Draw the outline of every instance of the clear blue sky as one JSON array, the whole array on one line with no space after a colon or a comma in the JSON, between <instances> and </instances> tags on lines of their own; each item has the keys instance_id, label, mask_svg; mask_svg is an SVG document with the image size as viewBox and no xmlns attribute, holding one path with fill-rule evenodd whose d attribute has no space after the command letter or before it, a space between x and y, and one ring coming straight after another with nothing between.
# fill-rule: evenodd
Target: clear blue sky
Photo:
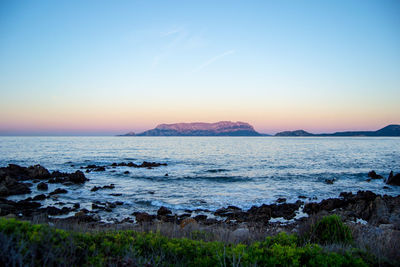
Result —
<instances>
[{"instance_id":1,"label":"clear blue sky","mask_svg":"<svg viewBox=\"0 0 400 267\"><path fill-rule=\"evenodd\" d=\"M221 120L247 121L255 126L256 130L267 133L300 128L315 132L334 131L349 129L375 129L390 123L400 123L400 1L195 1L101 1L3 1L0 5L0 134L110 134L144 130L161 123L200 121L213 122Z\"/></svg>"}]
</instances>

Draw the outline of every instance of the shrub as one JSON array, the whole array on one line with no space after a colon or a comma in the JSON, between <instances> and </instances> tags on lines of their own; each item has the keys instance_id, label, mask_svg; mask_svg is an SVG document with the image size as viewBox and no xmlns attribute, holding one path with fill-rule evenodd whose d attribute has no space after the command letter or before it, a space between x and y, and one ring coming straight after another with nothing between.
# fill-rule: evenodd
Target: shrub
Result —
<instances>
[{"instance_id":1,"label":"shrub","mask_svg":"<svg viewBox=\"0 0 400 267\"><path fill-rule=\"evenodd\" d=\"M362 258L350 252L342 253L327 252L318 245L312 244L300 247L297 236L283 233L267 238L261 242L255 242L249 245L241 244L225 244L221 242L208 242L183 238L169 238L156 233L148 233L129 231L112 231L93 233L83 233L73 232L56 229L43 225L33 225L27 222L0 219L0 267L2 262L8 266L110 266L249 266L366 266Z\"/></svg>"},{"instance_id":2,"label":"shrub","mask_svg":"<svg viewBox=\"0 0 400 267\"><path fill-rule=\"evenodd\" d=\"M324 245L337 243L346 244L351 244L353 239L350 228L343 223L338 215L332 215L324 217L311 227L309 235L309 240L313 243L318 243Z\"/></svg>"}]
</instances>

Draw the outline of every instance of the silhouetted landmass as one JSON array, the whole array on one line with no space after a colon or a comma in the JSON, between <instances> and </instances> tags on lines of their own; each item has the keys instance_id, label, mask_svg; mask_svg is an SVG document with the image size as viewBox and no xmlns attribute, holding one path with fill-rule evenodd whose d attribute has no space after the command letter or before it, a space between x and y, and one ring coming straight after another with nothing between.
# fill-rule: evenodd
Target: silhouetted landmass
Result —
<instances>
[{"instance_id":1,"label":"silhouetted landmass","mask_svg":"<svg viewBox=\"0 0 400 267\"><path fill-rule=\"evenodd\" d=\"M286 131L277 133L275 136L312 136L315 134L312 134L303 130L297 130L293 131Z\"/></svg>"},{"instance_id":2,"label":"silhouetted landmass","mask_svg":"<svg viewBox=\"0 0 400 267\"><path fill-rule=\"evenodd\" d=\"M201 122L191 123L159 124L156 128L134 135L136 134L129 133L122 136L190 136L260 136L264 135L259 133L254 130L254 128L250 124L243 122L238 122L223 121L215 123L205 123Z\"/></svg>"},{"instance_id":3,"label":"silhouetted landmass","mask_svg":"<svg viewBox=\"0 0 400 267\"><path fill-rule=\"evenodd\" d=\"M289 131L280 132L274 135L277 136L293 136L291 137L300 136L339 136L337 137L355 136L400 136L400 125L398 125L393 124L385 127L376 131L351 131L339 132L323 134L314 134L307 132L303 130Z\"/></svg>"}]
</instances>

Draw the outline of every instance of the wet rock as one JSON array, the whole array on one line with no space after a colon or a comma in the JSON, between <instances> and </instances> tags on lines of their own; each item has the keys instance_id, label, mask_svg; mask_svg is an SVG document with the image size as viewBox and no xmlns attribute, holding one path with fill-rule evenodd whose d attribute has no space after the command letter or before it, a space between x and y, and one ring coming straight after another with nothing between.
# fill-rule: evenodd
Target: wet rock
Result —
<instances>
[{"instance_id":1,"label":"wet rock","mask_svg":"<svg viewBox=\"0 0 400 267\"><path fill-rule=\"evenodd\" d=\"M54 216L59 215L63 215L67 214L72 211L72 209L68 207L64 207L61 209L60 209L56 207L50 206L39 210L42 212L44 212L48 214L49 215Z\"/></svg>"},{"instance_id":2,"label":"wet rock","mask_svg":"<svg viewBox=\"0 0 400 267\"><path fill-rule=\"evenodd\" d=\"M37 189L39 190L43 190L42 191L48 190L48 185L46 183L42 182L41 182L37 185Z\"/></svg>"},{"instance_id":3,"label":"wet rock","mask_svg":"<svg viewBox=\"0 0 400 267\"><path fill-rule=\"evenodd\" d=\"M169 176L167 172L164 176L167 177Z\"/></svg>"},{"instance_id":4,"label":"wet rock","mask_svg":"<svg viewBox=\"0 0 400 267\"><path fill-rule=\"evenodd\" d=\"M63 173L58 171L54 171L51 176L53 177L47 181L49 182L47 183L57 183L70 184L68 183L76 184L80 184L84 183L90 179L87 179L82 171L78 170L74 173Z\"/></svg>"},{"instance_id":5,"label":"wet rock","mask_svg":"<svg viewBox=\"0 0 400 267\"><path fill-rule=\"evenodd\" d=\"M124 174L130 174L130 172L129 171L125 171Z\"/></svg>"},{"instance_id":6,"label":"wet rock","mask_svg":"<svg viewBox=\"0 0 400 267\"><path fill-rule=\"evenodd\" d=\"M49 193L49 195L51 195L64 194L68 192L66 189L57 188L57 189Z\"/></svg>"},{"instance_id":7,"label":"wet rock","mask_svg":"<svg viewBox=\"0 0 400 267\"><path fill-rule=\"evenodd\" d=\"M275 201L278 203L282 203L286 202L286 198L279 198Z\"/></svg>"},{"instance_id":8,"label":"wet rock","mask_svg":"<svg viewBox=\"0 0 400 267\"><path fill-rule=\"evenodd\" d=\"M301 196L298 196L298 198L302 199L306 199L307 197L303 195L299 195Z\"/></svg>"},{"instance_id":9,"label":"wet rock","mask_svg":"<svg viewBox=\"0 0 400 267\"><path fill-rule=\"evenodd\" d=\"M49 171L40 165L36 165L28 167L24 167L14 164L10 164L6 167L1 167L0 170L0 178L3 177L9 176L10 178L17 179L20 181L22 180L35 179L45 179L50 178L50 174Z\"/></svg>"},{"instance_id":10,"label":"wet rock","mask_svg":"<svg viewBox=\"0 0 400 267\"><path fill-rule=\"evenodd\" d=\"M169 215L167 214L172 214L172 211L167 208L163 206L161 206L157 212L157 215L162 216Z\"/></svg>"},{"instance_id":11,"label":"wet rock","mask_svg":"<svg viewBox=\"0 0 400 267\"><path fill-rule=\"evenodd\" d=\"M39 179L47 179L51 176L49 171L45 168L40 165L36 165L28 167L29 176L32 178Z\"/></svg>"},{"instance_id":12,"label":"wet rock","mask_svg":"<svg viewBox=\"0 0 400 267\"><path fill-rule=\"evenodd\" d=\"M79 209L80 207L80 203L74 203L73 208L75 209Z\"/></svg>"},{"instance_id":13,"label":"wet rock","mask_svg":"<svg viewBox=\"0 0 400 267\"><path fill-rule=\"evenodd\" d=\"M86 182L88 180L85 176L84 173L78 170L74 173L72 173L68 175L68 180L76 184L80 184Z\"/></svg>"},{"instance_id":14,"label":"wet rock","mask_svg":"<svg viewBox=\"0 0 400 267\"><path fill-rule=\"evenodd\" d=\"M101 172L106 170L105 167L101 166L99 167L98 167L95 169L93 170L96 172Z\"/></svg>"},{"instance_id":15,"label":"wet rock","mask_svg":"<svg viewBox=\"0 0 400 267\"><path fill-rule=\"evenodd\" d=\"M268 205L264 204L259 207L254 206L248 210L249 216L249 221L253 220L261 222L267 222L271 218L278 218L282 217L285 219L289 220L295 217L297 211L303 203L300 200L295 203L290 203L274 204Z\"/></svg>"},{"instance_id":16,"label":"wet rock","mask_svg":"<svg viewBox=\"0 0 400 267\"><path fill-rule=\"evenodd\" d=\"M98 186L94 186L90 191L94 192L97 191L101 189L114 189L115 187L115 185L113 184L109 184L111 185L106 185L102 187Z\"/></svg>"},{"instance_id":17,"label":"wet rock","mask_svg":"<svg viewBox=\"0 0 400 267\"><path fill-rule=\"evenodd\" d=\"M132 214L136 217L136 221L139 223L147 222L151 222L157 217L154 215L149 215L148 213L144 212L135 212Z\"/></svg>"},{"instance_id":18,"label":"wet rock","mask_svg":"<svg viewBox=\"0 0 400 267\"><path fill-rule=\"evenodd\" d=\"M328 184L333 184L335 180L336 179L325 179L325 183Z\"/></svg>"},{"instance_id":19,"label":"wet rock","mask_svg":"<svg viewBox=\"0 0 400 267\"><path fill-rule=\"evenodd\" d=\"M371 170L368 174L368 178L369 177L373 179L383 179L383 178L382 176L377 174L373 169L372 172Z\"/></svg>"},{"instance_id":20,"label":"wet rock","mask_svg":"<svg viewBox=\"0 0 400 267\"><path fill-rule=\"evenodd\" d=\"M122 205L125 203L121 201L117 201L116 200L115 205Z\"/></svg>"},{"instance_id":21,"label":"wet rock","mask_svg":"<svg viewBox=\"0 0 400 267\"><path fill-rule=\"evenodd\" d=\"M214 214L214 215L219 216L228 216L230 214L239 212L243 211L241 209L235 206L229 206L226 208L221 208L215 211Z\"/></svg>"},{"instance_id":22,"label":"wet rock","mask_svg":"<svg viewBox=\"0 0 400 267\"><path fill-rule=\"evenodd\" d=\"M46 199L46 196L43 194L39 194L41 195L37 195L34 197L33 198L34 201L40 201Z\"/></svg>"},{"instance_id":23,"label":"wet rock","mask_svg":"<svg viewBox=\"0 0 400 267\"><path fill-rule=\"evenodd\" d=\"M386 182L386 184L393 185L395 185L400 186L400 173L398 173L394 175L393 172L394 171L391 171L388 178Z\"/></svg>"},{"instance_id":24,"label":"wet rock","mask_svg":"<svg viewBox=\"0 0 400 267\"><path fill-rule=\"evenodd\" d=\"M31 191L28 184L22 183L16 180L16 179L9 176L4 176L6 177L0 177L0 196L6 196L15 195L26 194L31 193Z\"/></svg>"}]
</instances>

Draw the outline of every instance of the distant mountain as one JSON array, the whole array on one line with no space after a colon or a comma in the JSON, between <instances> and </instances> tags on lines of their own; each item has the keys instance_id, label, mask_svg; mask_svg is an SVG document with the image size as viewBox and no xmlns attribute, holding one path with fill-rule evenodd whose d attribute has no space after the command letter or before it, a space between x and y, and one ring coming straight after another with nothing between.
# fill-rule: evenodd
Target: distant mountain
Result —
<instances>
[{"instance_id":1,"label":"distant mountain","mask_svg":"<svg viewBox=\"0 0 400 267\"><path fill-rule=\"evenodd\" d=\"M254 130L253 126L247 123L243 122L238 122L222 121L215 123L205 123L201 122L191 123L159 124L156 128L146 131L142 133L136 134L136 136L263 136ZM127 134L123 136L132 136L131 134Z\"/></svg>"},{"instance_id":2,"label":"distant mountain","mask_svg":"<svg viewBox=\"0 0 400 267\"><path fill-rule=\"evenodd\" d=\"M342 137L349 136L400 136L400 125L398 125L393 124L385 127L376 131L351 131L339 132L323 134L315 134L309 133L303 130L289 131L281 132L274 135L276 136L339 136L337 137L344 136Z\"/></svg>"},{"instance_id":3,"label":"distant mountain","mask_svg":"<svg viewBox=\"0 0 400 267\"><path fill-rule=\"evenodd\" d=\"M121 135L117 135L120 136L135 136L137 135L133 132L128 132L128 133Z\"/></svg>"},{"instance_id":4,"label":"distant mountain","mask_svg":"<svg viewBox=\"0 0 400 267\"><path fill-rule=\"evenodd\" d=\"M297 130L293 131L288 131L280 132L274 135L277 136L312 136L314 135L310 133L303 130Z\"/></svg>"}]
</instances>

